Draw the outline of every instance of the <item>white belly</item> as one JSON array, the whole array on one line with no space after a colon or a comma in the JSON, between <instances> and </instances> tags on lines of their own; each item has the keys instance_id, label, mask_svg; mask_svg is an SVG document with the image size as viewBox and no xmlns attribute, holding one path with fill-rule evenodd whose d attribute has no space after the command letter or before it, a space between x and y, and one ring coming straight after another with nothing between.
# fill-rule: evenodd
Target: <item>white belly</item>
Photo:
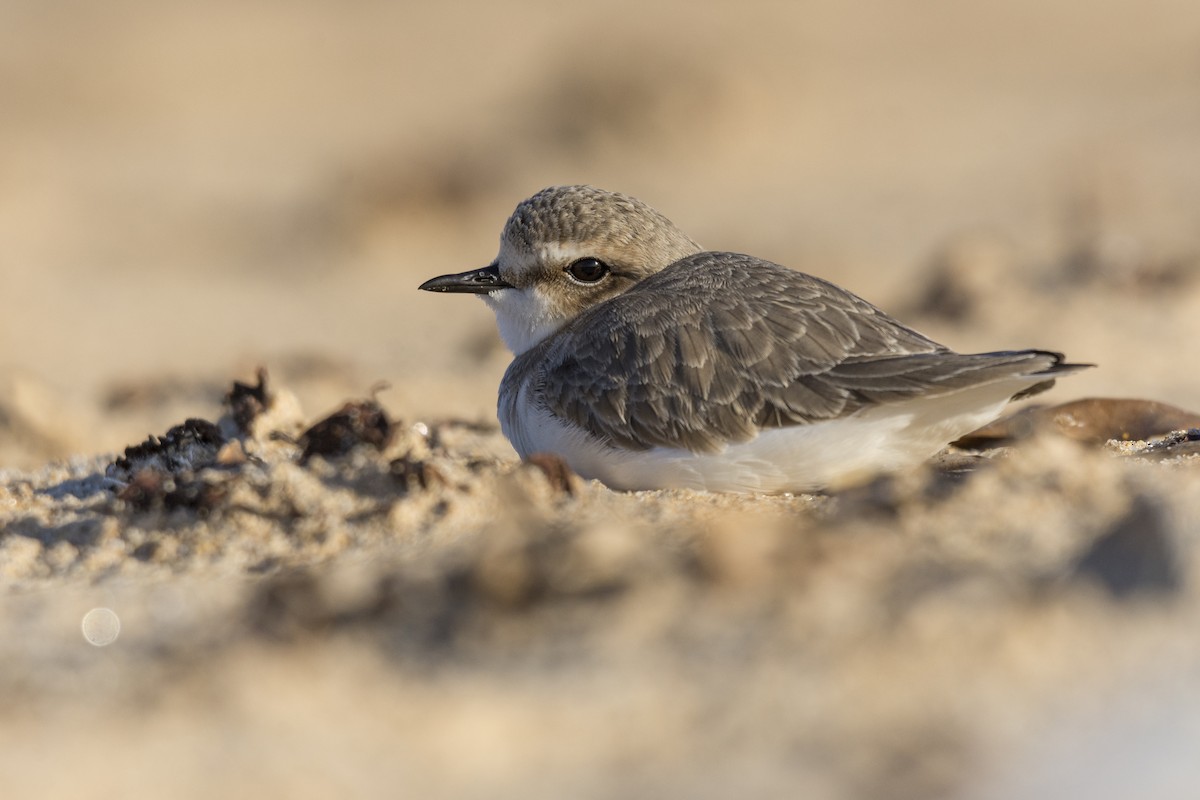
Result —
<instances>
[{"instance_id":1,"label":"white belly","mask_svg":"<svg viewBox=\"0 0 1200 800\"><path fill-rule=\"evenodd\" d=\"M726 492L774 493L808 491L852 482L879 472L893 471L925 461L951 441L997 418L1013 394L1036 381L1026 378L999 382L933 398L923 398L871 408L845 418L812 424L762 430L753 440L731 444L716 454L696 454L685 450L665 448L636 451L610 447L573 424L567 423L527 400L523 391L501 416L501 428L522 458L541 451L561 456L581 477L599 480L614 489L631 490L685 488Z\"/></svg>"}]
</instances>

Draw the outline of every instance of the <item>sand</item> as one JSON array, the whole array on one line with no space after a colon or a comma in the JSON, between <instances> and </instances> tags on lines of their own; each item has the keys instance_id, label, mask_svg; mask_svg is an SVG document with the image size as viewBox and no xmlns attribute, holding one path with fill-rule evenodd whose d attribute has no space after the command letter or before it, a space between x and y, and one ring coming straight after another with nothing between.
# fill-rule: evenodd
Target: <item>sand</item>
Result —
<instances>
[{"instance_id":1,"label":"sand","mask_svg":"<svg viewBox=\"0 0 1200 800\"><path fill-rule=\"evenodd\" d=\"M10 2L0 34L0 232L7 285L0 295L0 679L0 769L7 797L397 797L1194 797L1200 779L1191 745L1200 731L1200 540L1199 372L1200 310L1200 116L1194 114L1200 15L1189 2L1014 2L1002 6L744 3L725 8L470 3L451 8L380 3L157 4L120 0L104 6ZM708 247L751 252L841 283L957 350L1046 347L1098 366L1036 399L1050 405L1096 396L1171 403L1185 413L1131 429L1132 411L1054 411L914 471L823 494L748 498L689 492L623 493L518 460L494 424L495 390L508 359L482 303L416 292L422 279L487 263L511 206L543 185L584 181L642 196ZM340 411L339 427L305 430Z\"/></svg>"}]
</instances>

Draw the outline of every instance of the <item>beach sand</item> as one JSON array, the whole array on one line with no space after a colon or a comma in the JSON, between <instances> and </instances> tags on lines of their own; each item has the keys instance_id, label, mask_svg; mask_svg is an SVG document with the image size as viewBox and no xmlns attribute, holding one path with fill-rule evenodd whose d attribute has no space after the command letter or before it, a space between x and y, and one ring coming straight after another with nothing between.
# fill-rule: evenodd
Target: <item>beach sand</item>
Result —
<instances>
[{"instance_id":1,"label":"beach sand","mask_svg":"<svg viewBox=\"0 0 1200 800\"><path fill-rule=\"evenodd\" d=\"M0 43L0 227L6 288L0 294L0 768L6 797L955 797L1194 797L1200 781L1193 745L1200 731L1200 368L1200 113L1200 12L1189 2L1016 2L993 6L748 2L725 8L473 3L444 7L381 3L48 3L9 2ZM489 263L511 207L545 185L584 182L641 196L708 248L752 253L835 281L958 351L1042 347L1096 366L1035 399L1049 409L910 472L816 495L737 497L684 491L625 493L518 460L495 426L495 390L509 359L481 302L415 291L422 279ZM1130 398L1136 403L1057 406L1082 398Z\"/></svg>"}]
</instances>

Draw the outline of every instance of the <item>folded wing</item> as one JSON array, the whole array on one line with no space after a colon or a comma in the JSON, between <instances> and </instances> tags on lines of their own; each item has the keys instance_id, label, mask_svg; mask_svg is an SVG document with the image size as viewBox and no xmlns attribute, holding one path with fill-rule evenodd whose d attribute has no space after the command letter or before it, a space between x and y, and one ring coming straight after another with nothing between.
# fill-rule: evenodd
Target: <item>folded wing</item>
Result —
<instances>
[{"instance_id":1,"label":"folded wing","mask_svg":"<svg viewBox=\"0 0 1200 800\"><path fill-rule=\"evenodd\" d=\"M990 382L1028 375L1030 387L1052 381L1054 375L1075 369L1058 354L1037 350L961 355L910 329L858 297L827 282L763 260L739 254L705 252L684 259L619 296L587 311L544 345L520 357L535 360L534 391L550 412L617 446L636 450L659 446L711 453L728 443L749 440L761 429L808 424L850 415L867 406L950 392Z\"/></svg>"}]
</instances>

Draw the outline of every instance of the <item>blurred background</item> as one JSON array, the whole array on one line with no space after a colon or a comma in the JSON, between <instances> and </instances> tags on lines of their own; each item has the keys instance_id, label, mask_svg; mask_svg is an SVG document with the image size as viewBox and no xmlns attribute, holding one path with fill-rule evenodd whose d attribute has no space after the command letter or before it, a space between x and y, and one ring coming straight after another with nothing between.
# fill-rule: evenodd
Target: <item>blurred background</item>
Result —
<instances>
[{"instance_id":1,"label":"blurred background","mask_svg":"<svg viewBox=\"0 0 1200 800\"><path fill-rule=\"evenodd\" d=\"M0 508L0 701L0 765L5 797L395 796L534 797L1195 797L1200 701L1198 489L1193 473L1047 439L950 493L898 488L813 500L585 491L567 502L532 470L475 469L465 454L500 446L500 435L447 424L446 486L397 489L396 474L281 464L242 473L222 514L133 512L86 479L106 458L16 473L70 455L112 452L195 415L213 419L231 379L251 380L258 365L299 396L310 421L386 380L380 401L407 425L418 419L494 420L495 390L509 359L482 302L416 291L425 278L488 264L514 204L547 185L584 182L640 196L709 248L750 252L840 283L957 350L1048 347L1100 366L1062 382L1047 402L1099 395L1151 398L1200 412L1200 9L1196 0L774 1L728 3L230 0L0 0ZM1160 568L1172 579L1140 596L1103 588L1107 560ZM120 645L95 649L80 636L83 615L101 607L120 612Z\"/></svg>"},{"instance_id":2,"label":"blurred background","mask_svg":"<svg viewBox=\"0 0 1200 800\"><path fill-rule=\"evenodd\" d=\"M585 182L633 194L657 207L708 248L747 251L834 280L959 350L1047 347L1102 366L1061 386L1058 400L1094 394L1141 396L1200 408L1200 374L1193 366L1200 325L1200 8L1191 0L1012 0L1002 3L745 2L461 3L295 0L181 2L2 0L0 21L0 464L26 465L67 453L116 449L191 414L212 416L224 386L262 363L297 392L312 415L385 379L384 403L402 418L434 413L491 419L496 385L508 359L481 302L416 292L423 278L490 262L504 220L518 201L548 184Z\"/></svg>"}]
</instances>

